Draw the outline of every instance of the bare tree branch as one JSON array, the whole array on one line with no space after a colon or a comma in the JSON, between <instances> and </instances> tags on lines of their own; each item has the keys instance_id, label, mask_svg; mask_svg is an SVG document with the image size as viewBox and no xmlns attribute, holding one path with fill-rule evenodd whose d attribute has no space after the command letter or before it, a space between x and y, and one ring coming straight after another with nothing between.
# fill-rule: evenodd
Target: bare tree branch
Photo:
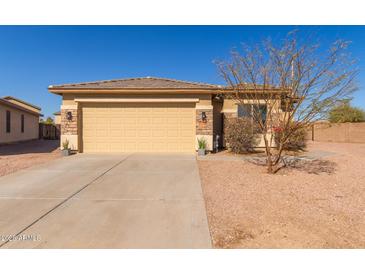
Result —
<instances>
[{"instance_id":1,"label":"bare tree branch","mask_svg":"<svg viewBox=\"0 0 365 274\"><path fill-rule=\"evenodd\" d=\"M232 51L230 62L218 62L218 70L229 87L221 91L227 99L233 99L239 105L252 105L252 121L258 126L264 142L267 159L268 172L274 173L282 158L283 147L291 136L297 131L326 116L331 107L339 101L349 97L356 89L354 82L357 74L354 63L347 50L349 43L341 40L335 41L325 53L318 44L300 43L296 37L297 31L289 33L280 43L274 44L270 39L264 40L262 44L253 46L243 45L241 51ZM275 144L274 139L276 129L281 129L280 139ZM260 105L266 105L266 114L260 110Z\"/></svg>"}]
</instances>

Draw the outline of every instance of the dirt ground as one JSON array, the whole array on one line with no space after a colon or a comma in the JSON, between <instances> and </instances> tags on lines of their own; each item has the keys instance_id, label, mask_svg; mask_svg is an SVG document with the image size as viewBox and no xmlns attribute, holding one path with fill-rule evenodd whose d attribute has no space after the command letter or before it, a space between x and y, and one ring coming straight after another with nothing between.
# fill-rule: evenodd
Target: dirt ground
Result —
<instances>
[{"instance_id":1,"label":"dirt ground","mask_svg":"<svg viewBox=\"0 0 365 274\"><path fill-rule=\"evenodd\" d=\"M41 164L57 158L61 157L59 149L59 140L33 140L35 141L30 141L13 144L5 145L0 145L0 176L15 172L21 169L24 169L32 166Z\"/></svg>"},{"instance_id":2,"label":"dirt ground","mask_svg":"<svg viewBox=\"0 0 365 274\"><path fill-rule=\"evenodd\" d=\"M230 160L226 157L222 160L199 160L199 167L206 204L209 225L214 247L222 248L365 248L365 144L315 143L310 143L307 152L312 155L321 155L320 159L312 163L312 167L296 169L292 168L283 170L275 175L267 174L264 167L241 160ZM318 166L324 164L325 168L320 168L313 172L313 166Z\"/></svg>"}]
</instances>

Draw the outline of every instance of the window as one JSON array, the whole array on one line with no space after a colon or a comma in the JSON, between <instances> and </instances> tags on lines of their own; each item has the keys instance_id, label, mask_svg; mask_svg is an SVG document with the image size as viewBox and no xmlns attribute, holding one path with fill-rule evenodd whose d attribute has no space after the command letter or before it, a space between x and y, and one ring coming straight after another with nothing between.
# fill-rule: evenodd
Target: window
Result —
<instances>
[{"instance_id":1,"label":"window","mask_svg":"<svg viewBox=\"0 0 365 274\"><path fill-rule=\"evenodd\" d=\"M239 105L238 108L238 117L242 117L251 118L252 116L252 105L248 104L243 104L245 105Z\"/></svg>"},{"instance_id":2,"label":"window","mask_svg":"<svg viewBox=\"0 0 365 274\"><path fill-rule=\"evenodd\" d=\"M6 133L10 133L11 129L11 115L10 111L7 110L6 113Z\"/></svg>"},{"instance_id":3,"label":"window","mask_svg":"<svg viewBox=\"0 0 365 274\"><path fill-rule=\"evenodd\" d=\"M24 133L24 116L22 113L21 118L21 132Z\"/></svg>"},{"instance_id":4,"label":"window","mask_svg":"<svg viewBox=\"0 0 365 274\"><path fill-rule=\"evenodd\" d=\"M266 104L244 104L238 106L238 117L243 117L252 118L255 112L262 120L263 124L266 122L267 111L267 107Z\"/></svg>"}]
</instances>

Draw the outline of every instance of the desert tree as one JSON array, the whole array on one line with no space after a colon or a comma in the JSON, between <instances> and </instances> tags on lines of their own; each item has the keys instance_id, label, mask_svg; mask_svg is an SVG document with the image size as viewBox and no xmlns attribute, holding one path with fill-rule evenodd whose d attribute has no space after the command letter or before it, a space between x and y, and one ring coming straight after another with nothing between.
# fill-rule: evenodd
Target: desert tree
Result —
<instances>
[{"instance_id":1,"label":"desert tree","mask_svg":"<svg viewBox=\"0 0 365 274\"><path fill-rule=\"evenodd\" d=\"M333 123L360 122L364 122L365 120L365 111L360 108L352 106L351 107L350 100L344 100L340 102L329 111L328 120Z\"/></svg>"},{"instance_id":2,"label":"desert tree","mask_svg":"<svg viewBox=\"0 0 365 274\"><path fill-rule=\"evenodd\" d=\"M332 43L330 47L325 50L316 43L311 43L311 38L300 42L296 32L291 32L283 39L274 42L268 39L252 46L242 44L242 49L232 51L230 60L217 62L219 72L228 85L221 93L227 98L233 99L238 105L238 111L240 115L248 115L257 126L265 147L267 169L269 173L274 173L285 164L283 153L284 148L290 137L298 131L307 127L314 122L325 118L332 107L339 101L349 97L356 89L354 82L356 72L355 63L348 50L349 42L339 40ZM280 138L273 137L280 132Z\"/></svg>"}]
</instances>

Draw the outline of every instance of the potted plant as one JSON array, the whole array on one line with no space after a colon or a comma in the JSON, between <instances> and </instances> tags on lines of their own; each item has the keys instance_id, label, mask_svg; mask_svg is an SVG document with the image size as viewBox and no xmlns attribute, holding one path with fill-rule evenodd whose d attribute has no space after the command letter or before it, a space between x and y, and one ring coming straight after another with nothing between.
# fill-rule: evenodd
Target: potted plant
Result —
<instances>
[{"instance_id":1,"label":"potted plant","mask_svg":"<svg viewBox=\"0 0 365 274\"><path fill-rule=\"evenodd\" d=\"M63 156L69 156L70 154L69 141L67 138L62 144L62 149L61 151Z\"/></svg>"},{"instance_id":2,"label":"potted plant","mask_svg":"<svg viewBox=\"0 0 365 274\"><path fill-rule=\"evenodd\" d=\"M206 154L207 140L203 137L197 139L198 143L198 156L204 156Z\"/></svg>"}]
</instances>

